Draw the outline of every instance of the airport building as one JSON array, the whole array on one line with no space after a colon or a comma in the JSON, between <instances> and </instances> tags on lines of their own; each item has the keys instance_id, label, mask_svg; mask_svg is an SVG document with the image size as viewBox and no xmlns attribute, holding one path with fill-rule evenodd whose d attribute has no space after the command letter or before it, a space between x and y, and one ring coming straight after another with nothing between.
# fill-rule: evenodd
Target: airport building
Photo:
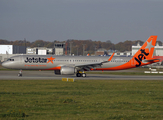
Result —
<instances>
[{"instance_id":1,"label":"airport building","mask_svg":"<svg viewBox=\"0 0 163 120\"><path fill-rule=\"evenodd\" d=\"M108 54L106 49L102 48L99 49L95 52L95 56L98 56Z\"/></svg>"},{"instance_id":2,"label":"airport building","mask_svg":"<svg viewBox=\"0 0 163 120\"><path fill-rule=\"evenodd\" d=\"M132 52L130 51L126 51L124 52L117 52L116 51L115 56L132 56Z\"/></svg>"},{"instance_id":3,"label":"airport building","mask_svg":"<svg viewBox=\"0 0 163 120\"><path fill-rule=\"evenodd\" d=\"M30 55L38 54L38 48L28 48L30 47L26 48L26 54L30 54L28 55L32 54Z\"/></svg>"},{"instance_id":4,"label":"airport building","mask_svg":"<svg viewBox=\"0 0 163 120\"><path fill-rule=\"evenodd\" d=\"M64 55L65 51L65 43L54 43L54 47L55 55Z\"/></svg>"},{"instance_id":5,"label":"airport building","mask_svg":"<svg viewBox=\"0 0 163 120\"><path fill-rule=\"evenodd\" d=\"M29 54L34 55L32 54L45 55L51 54L60 55L64 55L65 43L55 43L54 46L54 48L39 47L31 48L27 48L26 52L27 51L26 55L27 54Z\"/></svg>"},{"instance_id":6,"label":"airport building","mask_svg":"<svg viewBox=\"0 0 163 120\"><path fill-rule=\"evenodd\" d=\"M0 45L0 54L26 54L26 47L24 46L8 45Z\"/></svg>"},{"instance_id":7,"label":"airport building","mask_svg":"<svg viewBox=\"0 0 163 120\"><path fill-rule=\"evenodd\" d=\"M40 55L45 55L54 54L54 49L52 48L41 47L29 48L29 47L25 50L27 51L26 54L31 55L37 55L35 54Z\"/></svg>"}]
</instances>

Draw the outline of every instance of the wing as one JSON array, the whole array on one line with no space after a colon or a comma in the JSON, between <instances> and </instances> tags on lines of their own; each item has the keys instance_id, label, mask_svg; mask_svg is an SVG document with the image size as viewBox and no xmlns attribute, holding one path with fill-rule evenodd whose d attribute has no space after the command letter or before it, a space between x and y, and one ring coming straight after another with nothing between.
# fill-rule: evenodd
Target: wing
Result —
<instances>
[{"instance_id":1,"label":"wing","mask_svg":"<svg viewBox=\"0 0 163 120\"><path fill-rule=\"evenodd\" d=\"M111 61L112 57L113 59L114 54L114 52L107 61L99 62L91 63L83 64L79 64L75 66L77 69L83 69L85 71L91 71L89 70L99 67L97 68L102 67L100 66L104 63L108 63L107 62Z\"/></svg>"}]
</instances>

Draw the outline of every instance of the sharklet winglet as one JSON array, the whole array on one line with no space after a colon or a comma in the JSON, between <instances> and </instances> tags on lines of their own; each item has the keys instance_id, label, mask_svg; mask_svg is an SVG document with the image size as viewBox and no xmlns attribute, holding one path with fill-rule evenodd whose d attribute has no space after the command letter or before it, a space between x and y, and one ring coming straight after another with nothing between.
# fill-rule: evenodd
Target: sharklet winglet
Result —
<instances>
[{"instance_id":1,"label":"sharklet winglet","mask_svg":"<svg viewBox=\"0 0 163 120\"><path fill-rule=\"evenodd\" d=\"M108 60L109 61L111 61L115 53L114 52Z\"/></svg>"}]
</instances>

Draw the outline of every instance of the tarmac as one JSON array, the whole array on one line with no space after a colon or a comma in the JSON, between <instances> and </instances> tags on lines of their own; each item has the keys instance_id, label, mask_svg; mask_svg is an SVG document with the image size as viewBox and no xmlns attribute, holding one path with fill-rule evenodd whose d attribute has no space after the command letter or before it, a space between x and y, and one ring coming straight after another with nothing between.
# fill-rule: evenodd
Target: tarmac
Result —
<instances>
[{"instance_id":1,"label":"tarmac","mask_svg":"<svg viewBox=\"0 0 163 120\"><path fill-rule=\"evenodd\" d=\"M1 70L0 73L0 80L61 80L63 78L74 78L76 80L163 80L163 74L161 75L147 75L149 74L145 75L119 75L103 74L87 74L87 77L83 78L84 77L76 77L76 75L56 75L55 76L54 71L24 71L22 72L23 76L22 77L18 77L19 70L8 71L6 70Z\"/></svg>"}]
</instances>

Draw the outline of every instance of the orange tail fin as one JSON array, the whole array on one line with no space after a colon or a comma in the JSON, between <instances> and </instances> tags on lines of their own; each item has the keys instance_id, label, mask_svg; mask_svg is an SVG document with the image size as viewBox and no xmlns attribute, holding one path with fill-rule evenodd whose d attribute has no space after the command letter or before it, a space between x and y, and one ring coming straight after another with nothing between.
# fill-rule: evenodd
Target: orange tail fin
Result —
<instances>
[{"instance_id":1,"label":"orange tail fin","mask_svg":"<svg viewBox=\"0 0 163 120\"><path fill-rule=\"evenodd\" d=\"M142 60L148 59L153 57L154 48L156 43L157 37L158 36L150 36L148 39L143 45L136 53L134 56L133 56L137 63L136 66L137 67L141 66Z\"/></svg>"}]
</instances>

